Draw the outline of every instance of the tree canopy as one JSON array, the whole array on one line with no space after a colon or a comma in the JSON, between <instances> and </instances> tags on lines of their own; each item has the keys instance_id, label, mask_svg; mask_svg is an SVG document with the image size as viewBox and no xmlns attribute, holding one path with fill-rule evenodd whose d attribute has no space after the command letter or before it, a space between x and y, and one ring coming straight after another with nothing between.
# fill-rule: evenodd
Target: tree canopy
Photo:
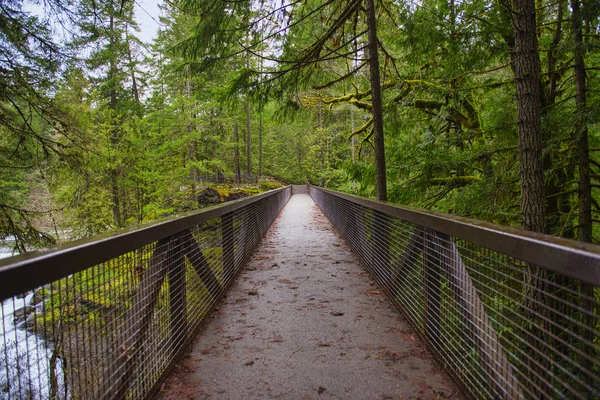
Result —
<instances>
[{"instance_id":1,"label":"tree canopy","mask_svg":"<svg viewBox=\"0 0 600 400\"><path fill-rule=\"evenodd\" d=\"M152 44L139 41L135 1L85 0L32 2L8 0L0 4L0 186L0 237L21 251L132 224L199 207L198 195L208 181L228 179L236 183L259 175L290 183L310 182L383 200L422 207L587 241L600 241L600 87L600 8L595 2L514 0L490 1L288 0L174 0L161 5L160 29Z\"/></svg>"}]
</instances>

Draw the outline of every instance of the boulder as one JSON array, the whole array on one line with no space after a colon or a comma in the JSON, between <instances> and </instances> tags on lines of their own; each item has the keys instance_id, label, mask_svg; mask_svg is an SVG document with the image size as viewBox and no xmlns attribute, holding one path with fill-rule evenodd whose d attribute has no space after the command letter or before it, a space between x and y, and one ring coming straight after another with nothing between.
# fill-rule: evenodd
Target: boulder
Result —
<instances>
[{"instance_id":1,"label":"boulder","mask_svg":"<svg viewBox=\"0 0 600 400\"><path fill-rule=\"evenodd\" d=\"M13 312L13 316L15 323L15 325L25 320L27 316L32 314L36 311L35 307L31 306L25 306L23 307L18 309Z\"/></svg>"},{"instance_id":2,"label":"boulder","mask_svg":"<svg viewBox=\"0 0 600 400\"><path fill-rule=\"evenodd\" d=\"M197 197L197 201L199 206L209 206L222 203L221 199L216 189L209 187L200 192Z\"/></svg>"},{"instance_id":3,"label":"boulder","mask_svg":"<svg viewBox=\"0 0 600 400\"><path fill-rule=\"evenodd\" d=\"M247 197L250 195L242 191L237 191L239 192L231 192L225 199L225 201L231 201L236 200Z\"/></svg>"},{"instance_id":4,"label":"boulder","mask_svg":"<svg viewBox=\"0 0 600 400\"><path fill-rule=\"evenodd\" d=\"M36 290L35 290L34 294L31 300L31 306L35 306L43 302L47 297L49 293L49 291L44 288L40 288Z\"/></svg>"}]
</instances>

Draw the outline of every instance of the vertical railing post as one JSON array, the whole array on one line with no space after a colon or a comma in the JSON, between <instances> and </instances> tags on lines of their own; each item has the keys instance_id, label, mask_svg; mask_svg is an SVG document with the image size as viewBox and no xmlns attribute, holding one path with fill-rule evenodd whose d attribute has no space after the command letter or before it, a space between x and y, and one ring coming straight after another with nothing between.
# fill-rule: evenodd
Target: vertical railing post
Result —
<instances>
[{"instance_id":1,"label":"vertical railing post","mask_svg":"<svg viewBox=\"0 0 600 400\"><path fill-rule=\"evenodd\" d=\"M436 232L427 228L425 234L423 260L425 308L425 333L428 341L434 348L438 348L440 343L439 332L440 334L440 317L441 295L441 272L439 256L440 254Z\"/></svg>"},{"instance_id":2,"label":"vertical railing post","mask_svg":"<svg viewBox=\"0 0 600 400\"><path fill-rule=\"evenodd\" d=\"M224 271L223 276L226 277L233 276L235 266L234 243L233 220L233 213L231 212L223 215L221 218L222 262Z\"/></svg>"},{"instance_id":3,"label":"vertical railing post","mask_svg":"<svg viewBox=\"0 0 600 400\"><path fill-rule=\"evenodd\" d=\"M130 385L134 369L135 362L145 339L164 279L167 273L168 253L169 244L172 238L168 237L159 240L156 245L147 267L140 280L138 289L132 300L132 305L125 314L121 322L114 352L108 362L102 383L94 398L105 400L116 400L125 398Z\"/></svg>"},{"instance_id":4,"label":"vertical railing post","mask_svg":"<svg viewBox=\"0 0 600 400\"><path fill-rule=\"evenodd\" d=\"M182 347L187 335L187 317L186 294L186 271L184 255L184 246L182 234L175 234L169 243L168 256L167 255L168 270L169 294L171 339L171 346L172 354L176 354ZM189 235L190 240L194 240L192 235Z\"/></svg>"},{"instance_id":5,"label":"vertical railing post","mask_svg":"<svg viewBox=\"0 0 600 400\"><path fill-rule=\"evenodd\" d=\"M417 225L409 239L399 259L396 263L396 267L392 269L390 287L391 295L395 297L401 294L405 287L409 275L415 268L418 263L419 258L424 251L424 227ZM406 297L402 296L400 302Z\"/></svg>"}]
</instances>

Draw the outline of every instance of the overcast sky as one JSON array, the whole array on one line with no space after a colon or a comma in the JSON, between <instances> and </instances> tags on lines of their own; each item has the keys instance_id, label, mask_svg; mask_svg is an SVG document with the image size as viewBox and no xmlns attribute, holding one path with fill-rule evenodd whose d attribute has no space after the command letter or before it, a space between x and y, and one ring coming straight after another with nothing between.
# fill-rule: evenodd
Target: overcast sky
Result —
<instances>
[{"instance_id":1,"label":"overcast sky","mask_svg":"<svg viewBox=\"0 0 600 400\"><path fill-rule=\"evenodd\" d=\"M160 24L158 24L160 12L158 5L163 2L160 0L135 0L136 6L135 12L138 23L141 30L139 37L142 40L147 43L151 43L157 33Z\"/></svg>"}]
</instances>

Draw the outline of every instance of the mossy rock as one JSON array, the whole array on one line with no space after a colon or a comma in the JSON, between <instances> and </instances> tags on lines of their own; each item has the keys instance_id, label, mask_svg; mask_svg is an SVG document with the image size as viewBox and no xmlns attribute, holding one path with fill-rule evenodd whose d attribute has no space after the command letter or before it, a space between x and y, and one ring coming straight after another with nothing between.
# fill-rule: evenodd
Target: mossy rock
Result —
<instances>
[{"instance_id":1,"label":"mossy rock","mask_svg":"<svg viewBox=\"0 0 600 400\"><path fill-rule=\"evenodd\" d=\"M238 191L236 192L231 192L226 198L225 196L225 201L232 201L237 200L243 198L249 197L251 195L249 194L248 194L243 191Z\"/></svg>"},{"instance_id":2,"label":"mossy rock","mask_svg":"<svg viewBox=\"0 0 600 400\"><path fill-rule=\"evenodd\" d=\"M220 198L224 201L231 201L255 195L260 193L259 189L255 187L249 187L233 188L229 186L220 185L213 188L218 192Z\"/></svg>"},{"instance_id":3,"label":"mossy rock","mask_svg":"<svg viewBox=\"0 0 600 400\"><path fill-rule=\"evenodd\" d=\"M222 202L222 198L218 190L212 187L208 187L198 194L197 198L197 202L199 206L211 206L216 204L220 204Z\"/></svg>"},{"instance_id":4,"label":"mossy rock","mask_svg":"<svg viewBox=\"0 0 600 400\"><path fill-rule=\"evenodd\" d=\"M259 184L259 188L263 191L269 191L275 189L277 189L282 187L284 186L279 183L274 181L264 181Z\"/></svg>"}]
</instances>

